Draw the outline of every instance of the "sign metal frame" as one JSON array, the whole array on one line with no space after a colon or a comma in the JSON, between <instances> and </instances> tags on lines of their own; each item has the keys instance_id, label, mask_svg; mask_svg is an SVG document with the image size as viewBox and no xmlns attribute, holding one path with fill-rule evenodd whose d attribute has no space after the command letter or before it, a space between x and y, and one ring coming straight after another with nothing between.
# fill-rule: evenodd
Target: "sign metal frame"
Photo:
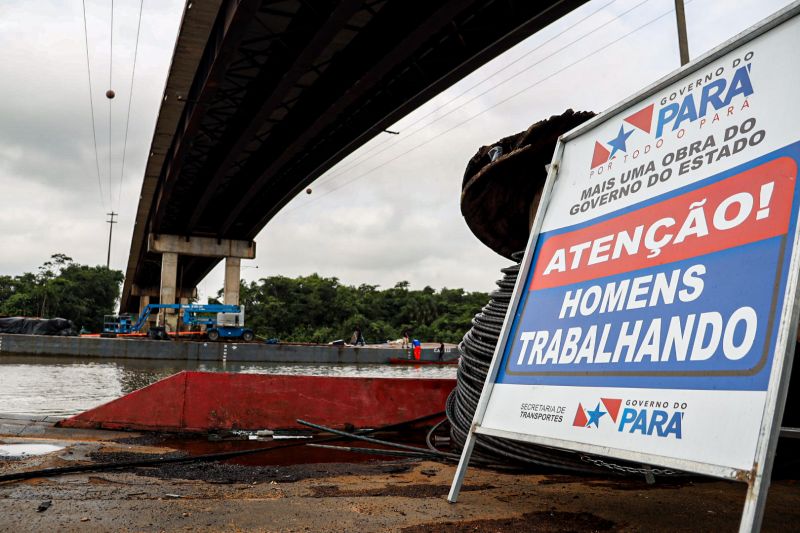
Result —
<instances>
[{"instance_id":1,"label":"sign metal frame","mask_svg":"<svg viewBox=\"0 0 800 533\"><path fill-rule=\"evenodd\" d=\"M484 427L482 424L508 341L514 318L523 311L518 307L529 275L536 246L558 174L566 143L606 122L627 108L667 87L786 22L800 15L800 0L798 0L698 58L615 105L592 119L559 137L554 153L510 303L487 376L447 499L452 504L457 500L475 443L478 434L504 438L564 449L567 442L569 450L607 456L607 447ZM614 457L632 462L652 463L656 457L660 466L704 474L720 478L749 483L740 524L740 531L758 531L762 522L770 475L788 388L800 312L800 223L793 237L793 246L784 301L781 309L779 333L775 343L774 363L770 375L752 470L745 470L695 461L616 449Z\"/></svg>"}]
</instances>

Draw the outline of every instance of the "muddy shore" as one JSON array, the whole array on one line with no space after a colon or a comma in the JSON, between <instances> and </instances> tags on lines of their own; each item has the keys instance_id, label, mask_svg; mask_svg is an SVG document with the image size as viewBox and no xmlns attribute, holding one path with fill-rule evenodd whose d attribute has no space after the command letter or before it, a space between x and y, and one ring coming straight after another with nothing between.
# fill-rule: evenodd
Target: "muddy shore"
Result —
<instances>
[{"instance_id":1,"label":"muddy shore","mask_svg":"<svg viewBox=\"0 0 800 533\"><path fill-rule=\"evenodd\" d=\"M646 485L645 480L564 475L512 474L471 467L458 504L449 504L445 499L454 471L454 465L406 459L398 461L376 460L355 463L335 462L292 465L252 465L228 463L176 464L0 483L0 530L31 531L359 531L447 532L452 531L736 531L746 486L698 477ZM67 432L49 429L48 424L41 423L16 432L9 424L0 425L0 443L45 443L64 447L47 455L0 459L0 474L43 468L181 455L186 451L163 445L166 441L110 432ZM800 519L800 487L795 480L777 480L772 483L763 529L767 531L792 531Z\"/></svg>"}]
</instances>

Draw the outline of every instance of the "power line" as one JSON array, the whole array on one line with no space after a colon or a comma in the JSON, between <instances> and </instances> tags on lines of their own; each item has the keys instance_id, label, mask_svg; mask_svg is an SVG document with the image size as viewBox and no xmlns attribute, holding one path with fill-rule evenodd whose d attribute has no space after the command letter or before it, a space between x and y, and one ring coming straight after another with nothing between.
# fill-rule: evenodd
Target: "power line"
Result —
<instances>
[{"instance_id":1,"label":"power line","mask_svg":"<svg viewBox=\"0 0 800 533\"><path fill-rule=\"evenodd\" d=\"M110 37L109 60L109 90L113 87L112 82L112 78L113 68L112 70L113 62L113 31L114 9L114 2L115 1L111 0L110 26Z\"/></svg>"},{"instance_id":2,"label":"power line","mask_svg":"<svg viewBox=\"0 0 800 533\"><path fill-rule=\"evenodd\" d=\"M532 83L464 120L454 125L384 162L366 171L343 183L339 186L324 193L313 200L288 211L287 214L307 207L311 204L321 200L326 196L352 183L361 179L392 162L430 143L444 135L458 128L500 105L514 98L536 86L554 77L575 65L619 42L642 29L671 14L675 10L671 9L626 33L595 50L566 65L547 76Z\"/></svg>"},{"instance_id":3,"label":"power line","mask_svg":"<svg viewBox=\"0 0 800 533\"><path fill-rule=\"evenodd\" d=\"M91 73L90 64L88 40L88 33L85 4L85 0L82 0L83 10L83 17L86 55L86 61L88 77L89 97L91 116L93 140L96 164L97 177L101 202L101 205L104 201L104 197L99 165L99 158L97 144L97 139L95 123L95 117L93 105Z\"/></svg>"},{"instance_id":4,"label":"power line","mask_svg":"<svg viewBox=\"0 0 800 533\"><path fill-rule=\"evenodd\" d=\"M539 45L523 54L496 71L477 82L442 104L419 117L409 124L404 126L403 129L411 128L425 119L449 105L477 87L488 81L517 63L545 46L582 23L603 9L616 2L618 0L612 0L578 20ZM338 170L319 183L319 185L349 171L386 150L382 150L369 157L365 157L372 153L379 147L391 142L392 138L386 138L366 151L343 168ZM395 142L387 149L392 147L407 139L421 129L417 129L406 135L402 139ZM526 68L523 72L551 57L562 50L563 48L552 53L541 60ZM619 15L621 17L649 0L645 0ZM563 47L570 46L587 35L580 38ZM440 117L425 126L429 126L442 118ZM471 101L471 99L455 109L459 109ZM494 85L490 90L498 86Z\"/></svg>"},{"instance_id":5,"label":"power line","mask_svg":"<svg viewBox=\"0 0 800 533\"><path fill-rule=\"evenodd\" d=\"M114 0L111 1L110 30L109 65L109 81L107 93L106 93L109 104L108 119L108 178L109 206L113 205L112 180L112 101L113 85L112 81L113 69L113 31L114 9Z\"/></svg>"},{"instance_id":6,"label":"power line","mask_svg":"<svg viewBox=\"0 0 800 533\"><path fill-rule=\"evenodd\" d=\"M553 57L564 50L591 35L604 23L591 29L579 37L565 44L556 50L512 75L507 77L436 118L432 121L404 135L401 139L366 158L357 164L332 174L329 178L319 184L326 183L396 146L469 104L497 88L520 76L534 67ZM562 31L546 42L533 49L505 67L499 70L483 80L475 84L457 96L414 121L406 127L414 126L434 113L442 109L471 90L487 81L515 63L546 45L556 38L562 35L616 0L612 1L586 16ZM619 14L617 19L631 12L650 0L643 0Z\"/></svg>"},{"instance_id":7,"label":"power line","mask_svg":"<svg viewBox=\"0 0 800 533\"><path fill-rule=\"evenodd\" d=\"M118 203L117 201L118 210L121 203L121 195L125 164L127 143L129 127L129 123L133 93L137 58L143 7L143 0L140 0L140 4L135 45L133 65L132 69L129 96L125 125L125 129L121 167L119 182L118 197Z\"/></svg>"}]
</instances>

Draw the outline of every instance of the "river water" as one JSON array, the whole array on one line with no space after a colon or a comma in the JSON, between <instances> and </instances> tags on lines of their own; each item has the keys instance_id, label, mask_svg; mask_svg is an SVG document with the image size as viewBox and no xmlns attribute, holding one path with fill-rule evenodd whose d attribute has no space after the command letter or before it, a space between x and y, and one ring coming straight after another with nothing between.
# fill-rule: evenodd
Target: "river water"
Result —
<instances>
[{"instance_id":1,"label":"river water","mask_svg":"<svg viewBox=\"0 0 800 533\"><path fill-rule=\"evenodd\" d=\"M113 359L90 360L85 358L16 356L3 354L0 358L0 413L65 416L74 414L107 402L183 370L295 375L420 378L455 378L457 365L431 366L328 364L247 363Z\"/></svg>"}]
</instances>

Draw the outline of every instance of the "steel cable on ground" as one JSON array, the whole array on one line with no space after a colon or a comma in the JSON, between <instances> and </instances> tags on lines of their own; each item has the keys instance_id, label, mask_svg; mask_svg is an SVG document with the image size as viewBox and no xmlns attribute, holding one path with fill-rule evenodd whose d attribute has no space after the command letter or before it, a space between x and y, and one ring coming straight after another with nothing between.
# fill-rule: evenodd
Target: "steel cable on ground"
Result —
<instances>
[{"instance_id":1,"label":"steel cable on ground","mask_svg":"<svg viewBox=\"0 0 800 533\"><path fill-rule=\"evenodd\" d=\"M294 442L275 446L213 453L194 456L172 457L162 457L154 459L144 459L112 463L105 463L85 464L73 466L46 468L37 470L0 474L0 483L10 482L41 477L48 477L76 473L107 471L138 467L151 467L174 463L219 461L247 455L264 453L291 448L307 446L306 442ZM439 417L445 414L444 411L420 417L375 428L359 430L352 434L347 435L357 436L385 431L396 430ZM341 435L321 439L317 442L330 442L343 440Z\"/></svg>"},{"instance_id":2,"label":"steel cable on ground","mask_svg":"<svg viewBox=\"0 0 800 533\"><path fill-rule=\"evenodd\" d=\"M340 436L377 444L388 446L402 450L429 455L434 455L439 457L457 461L460 456L447 452L436 451L424 448L384 440L335 429L325 426L300 419L296 419L296 423L315 429L331 433Z\"/></svg>"},{"instance_id":3,"label":"steel cable on ground","mask_svg":"<svg viewBox=\"0 0 800 533\"><path fill-rule=\"evenodd\" d=\"M105 199L99 165L99 155L97 145L97 138L95 122L95 116L93 103L91 74L89 50L88 39L88 33L86 13L85 0L82 0L84 32L85 42L86 60L88 79L89 95L93 140L96 165L97 178L98 182L101 204L103 204Z\"/></svg>"},{"instance_id":4,"label":"steel cable on ground","mask_svg":"<svg viewBox=\"0 0 800 533\"><path fill-rule=\"evenodd\" d=\"M437 449L433 441L433 437L435 433L444 423L450 421L445 417L444 419L436 423L426 434L425 440L427 445L429 449L438 452L441 451Z\"/></svg>"},{"instance_id":5,"label":"steel cable on ground","mask_svg":"<svg viewBox=\"0 0 800 533\"><path fill-rule=\"evenodd\" d=\"M488 76L477 82L442 104L419 117L409 124L402 127L404 129L413 127L427 118L446 107L472 90L483 84L566 33L618 0L611 0L567 27L539 45L523 54ZM367 150L343 168L338 170L321 180L317 185L327 183L342 174L350 171L383 152L383 150L370 156L376 149L390 142L393 138L387 138ZM516 74L512 78L562 51L568 47L589 35L586 34L550 54ZM388 149L397 145L404 140L414 135L423 129L435 123L446 115L443 115L421 128L404 135L391 145ZM644 0L631 8L619 14L617 18L621 17L650 0ZM489 88L489 91L503 84L511 78L507 79ZM474 100L474 98L455 108L459 109ZM592 32L599 28L592 28Z\"/></svg>"},{"instance_id":6,"label":"steel cable on ground","mask_svg":"<svg viewBox=\"0 0 800 533\"><path fill-rule=\"evenodd\" d=\"M588 53L560 68L554 72L524 87L499 101L461 121L426 140L412 147L384 162L344 182L339 186L327 191L313 199L285 212L286 215L307 207L312 204L321 200L330 194L355 182L410 153L434 141L480 116L518 96L538 85L558 75L581 62L625 39L631 35L673 13L674 9L670 9L645 23L618 37L593 51Z\"/></svg>"},{"instance_id":7,"label":"steel cable on ground","mask_svg":"<svg viewBox=\"0 0 800 533\"><path fill-rule=\"evenodd\" d=\"M144 0L140 0L138 19L135 43L134 56L131 76L131 80L129 94L129 99L125 122L125 130L121 166L121 170L119 180L118 191L117 212L121 203L121 196L125 165L130 116L133 93L139 42Z\"/></svg>"}]
</instances>

